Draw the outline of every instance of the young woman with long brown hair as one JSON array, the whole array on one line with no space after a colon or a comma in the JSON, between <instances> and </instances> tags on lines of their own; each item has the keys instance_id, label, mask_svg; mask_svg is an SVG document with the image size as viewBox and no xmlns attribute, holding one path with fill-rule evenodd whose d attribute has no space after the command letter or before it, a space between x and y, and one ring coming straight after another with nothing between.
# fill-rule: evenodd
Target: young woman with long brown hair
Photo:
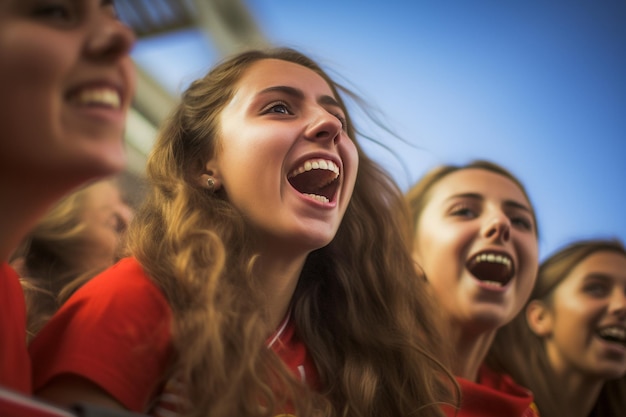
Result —
<instances>
[{"instance_id":1,"label":"young woman with long brown hair","mask_svg":"<svg viewBox=\"0 0 626 417\"><path fill-rule=\"evenodd\" d=\"M532 395L528 390L518 385L508 376L482 365L496 331L514 318L527 300L536 276L538 261L538 237L536 216L525 188L513 174L497 164L487 161L476 161L465 165L446 165L434 168L419 180L407 194L414 220L415 258L425 274L448 333L448 340L452 347L452 370L460 385L462 395L460 409L447 408L448 415L462 417L487 417L492 416L529 417L536 416Z\"/></svg>"},{"instance_id":2,"label":"young woman with long brown hair","mask_svg":"<svg viewBox=\"0 0 626 417\"><path fill-rule=\"evenodd\" d=\"M402 193L389 176L360 149L344 100L349 94L308 57L289 49L244 52L227 59L189 87L175 111L162 128L146 169L153 189L144 207L138 211L130 228L130 256L77 291L31 344L37 393L62 404L80 399L157 415L222 416L271 416L291 411L299 416L441 416L440 403L449 399L450 380L434 354L440 343L423 280L415 270L410 249L409 217Z\"/></svg>"},{"instance_id":3,"label":"young woman with long brown hair","mask_svg":"<svg viewBox=\"0 0 626 417\"><path fill-rule=\"evenodd\" d=\"M533 291L525 308L513 322L498 331L488 359L489 363L513 376L518 382L533 390L542 417L622 417L626 411L626 250L619 240L590 239L573 242L558 250L542 262Z\"/></svg>"}]
</instances>

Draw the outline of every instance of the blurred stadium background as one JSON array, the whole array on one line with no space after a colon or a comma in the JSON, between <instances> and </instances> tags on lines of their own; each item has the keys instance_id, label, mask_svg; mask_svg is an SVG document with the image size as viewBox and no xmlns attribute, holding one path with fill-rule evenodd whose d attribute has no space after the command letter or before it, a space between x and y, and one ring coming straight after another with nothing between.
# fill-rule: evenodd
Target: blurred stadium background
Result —
<instances>
[{"instance_id":1,"label":"blurred stadium background","mask_svg":"<svg viewBox=\"0 0 626 417\"><path fill-rule=\"evenodd\" d=\"M595 2L541 1L452 0L447 2L328 0L302 1L246 0L115 0L121 18L133 27L140 39L132 54L140 72L138 91L129 121L127 135L131 171L141 173L158 127L190 81L202 75L223 56L252 46L275 45L294 47L312 56L365 98L399 138L367 124L366 119L358 117L356 123L382 141L391 151L369 142L366 150L389 170L404 190L428 169L440 163L464 163L474 159L490 159L511 169L526 184L539 216L541 258L574 239L611 236L626 240L626 0L604 0Z\"/></svg>"}]
</instances>

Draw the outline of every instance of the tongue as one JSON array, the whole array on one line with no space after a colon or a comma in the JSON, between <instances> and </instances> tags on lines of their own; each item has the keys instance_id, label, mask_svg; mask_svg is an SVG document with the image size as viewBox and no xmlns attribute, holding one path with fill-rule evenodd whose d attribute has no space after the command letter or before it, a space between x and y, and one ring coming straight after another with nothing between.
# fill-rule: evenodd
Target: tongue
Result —
<instances>
[{"instance_id":1,"label":"tongue","mask_svg":"<svg viewBox=\"0 0 626 417\"><path fill-rule=\"evenodd\" d=\"M334 180L336 176L334 172L326 170L316 169L315 170L307 171L289 179L289 180L293 187L301 193L320 194L320 190Z\"/></svg>"}]
</instances>

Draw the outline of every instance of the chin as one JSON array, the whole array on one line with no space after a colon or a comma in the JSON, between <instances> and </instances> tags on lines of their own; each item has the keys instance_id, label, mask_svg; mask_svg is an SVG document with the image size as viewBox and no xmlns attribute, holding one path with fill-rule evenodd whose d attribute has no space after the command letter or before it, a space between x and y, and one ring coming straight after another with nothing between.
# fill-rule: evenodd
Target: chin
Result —
<instances>
[{"instance_id":1,"label":"chin","mask_svg":"<svg viewBox=\"0 0 626 417\"><path fill-rule=\"evenodd\" d=\"M322 248L330 244L335 238L337 234L337 231L330 227L328 227L324 224L320 225L320 224L309 223L298 229L291 237L294 241L308 248L312 251Z\"/></svg>"},{"instance_id":2,"label":"chin","mask_svg":"<svg viewBox=\"0 0 626 417\"><path fill-rule=\"evenodd\" d=\"M493 308L491 309L481 309L481 311L475 311L472 315L471 320L472 326L484 332L497 330L499 328L507 324L511 320L506 313Z\"/></svg>"},{"instance_id":3,"label":"chin","mask_svg":"<svg viewBox=\"0 0 626 417\"><path fill-rule=\"evenodd\" d=\"M120 172L126 167L127 159L126 153L123 145L113 146L101 147L85 154L80 168L88 175L95 177L102 177L112 175Z\"/></svg>"},{"instance_id":4,"label":"chin","mask_svg":"<svg viewBox=\"0 0 626 417\"><path fill-rule=\"evenodd\" d=\"M593 374L593 375L599 379L606 380L606 381L618 379L622 377L626 374L626 370L604 369L603 370L599 370Z\"/></svg>"},{"instance_id":5,"label":"chin","mask_svg":"<svg viewBox=\"0 0 626 417\"><path fill-rule=\"evenodd\" d=\"M307 239L306 245L309 247L311 252L317 250L321 249L327 246L331 243L332 239L324 238L320 239L312 239L314 240Z\"/></svg>"},{"instance_id":6,"label":"chin","mask_svg":"<svg viewBox=\"0 0 626 417\"><path fill-rule=\"evenodd\" d=\"M603 364L598 367L593 374L597 377L606 380L618 379L626 375L626 364Z\"/></svg>"}]
</instances>

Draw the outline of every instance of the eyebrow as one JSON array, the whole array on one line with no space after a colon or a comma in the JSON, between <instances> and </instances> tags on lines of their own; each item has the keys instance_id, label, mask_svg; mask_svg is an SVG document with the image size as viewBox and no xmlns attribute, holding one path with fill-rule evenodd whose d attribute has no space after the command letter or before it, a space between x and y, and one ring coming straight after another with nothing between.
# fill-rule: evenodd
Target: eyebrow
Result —
<instances>
[{"instance_id":1,"label":"eyebrow","mask_svg":"<svg viewBox=\"0 0 626 417\"><path fill-rule=\"evenodd\" d=\"M609 275L601 272L590 272L584 276L584 281L590 280L611 281L614 279Z\"/></svg>"},{"instance_id":2,"label":"eyebrow","mask_svg":"<svg viewBox=\"0 0 626 417\"><path fill-rule=\"evenodd\" d=\"M304 100L305 95L302 90L289 86L271 86L260 91L259 95L275 92L280 92L299 100ZM334 97L327 95L321 95L317 100L318 103L324 105L329 105L341 108L340 104Z\"/></svg>"},{"instance_id":3,"label":"eyebrow","mask_svg":"<svg viewBox=\"0 0 626 417\"><path fill-rule=\"evenodd\" d=\"M474 193L461 193L457 194L451 196L445 200L446 202L454 199L461 198L467 198L484 201L484 197L480 194ZM525 205L514 200L505 200L504 203L505 206L521 209L531 214L534 212L530 208Z\"/></svg>"}]
</instances>

